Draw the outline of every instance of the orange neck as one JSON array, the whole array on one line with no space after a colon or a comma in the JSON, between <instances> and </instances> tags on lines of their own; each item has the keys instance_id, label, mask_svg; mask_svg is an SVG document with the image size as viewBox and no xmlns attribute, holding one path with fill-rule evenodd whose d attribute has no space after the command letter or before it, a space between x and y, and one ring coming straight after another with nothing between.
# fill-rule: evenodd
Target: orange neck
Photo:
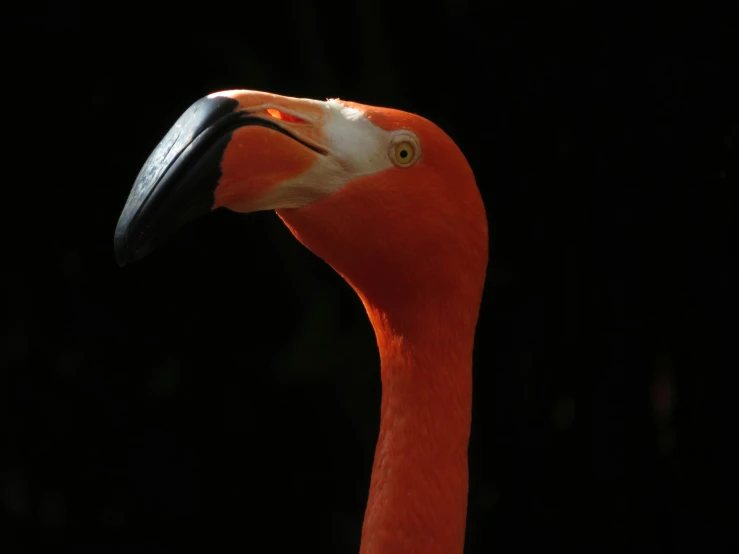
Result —
<instances>
[{"instance_id":1,"label":"orange neck","mask_svg":"<svg viewBox=\"0 0 739 554\"><path fill-rule=\"evenodd\" d=\"M381 360L382 396L380 429L362 535L360 554L463 554L468 484L467 452L471 421L472 351L487 262L487 228L484 208L469 167L444 177L420 165L414 179L394 172L358 178L332 195L301 208L277 212L296 238L344 277L362 299L376 333ZM424 196L414 191L413 183L424 183ZM433 141L425 152L432 156Z\"/></svg>"},{"instance_id":2,"label":"orange neck","mask_svg":"<svg viewBox=\"0 0 739 554\"><path fill-rule=\"evenodd\" d=\"M472 351L475 323L449 314L435 326L427 313L397 318L373 306L363 299L376 333L380 352L382 385L381 422L362 534L360 554L459 554L463 553L468 487L467 455L471 418L472 386Z\"/></svg>"}]
</instances>

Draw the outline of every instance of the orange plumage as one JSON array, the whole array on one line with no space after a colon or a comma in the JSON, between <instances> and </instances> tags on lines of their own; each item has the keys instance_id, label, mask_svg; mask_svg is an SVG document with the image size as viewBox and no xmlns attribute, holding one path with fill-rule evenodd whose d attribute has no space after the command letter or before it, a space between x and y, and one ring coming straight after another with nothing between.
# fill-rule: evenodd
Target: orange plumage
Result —
<instances>
[{"instance_id":1,"label":"orange plumage","mask_svg":"<svg viewBox=\"0 0 739 554\"><path fill-rule=\"evenodd\" d=\"M297 239L341 274L360 296L376 334L381 361L382 395L380 428L361 543L361 554L462 554L464 543L468 479L467 457L472 405L472 349L487 265L487 225L484 207L472 171L460 149L440 128L424 118L400 111L334 100L325 102L284 97L253 91L227 91L209 96L183 116L182 128L216 128L225 120L238 127L226 136L210 209L223 207L242 212L274 208ZM180 204L175 191L193 189L187 171L171 176L163 165L172 148L165 138L162 155L149 158L122 216L115 240L120 259L140 257L137 241L144 242L158 214ZM190 147L187 156L213 156L213 148ZM148 194L160 204L148 204Z\"/></svg>"}]
</instances>

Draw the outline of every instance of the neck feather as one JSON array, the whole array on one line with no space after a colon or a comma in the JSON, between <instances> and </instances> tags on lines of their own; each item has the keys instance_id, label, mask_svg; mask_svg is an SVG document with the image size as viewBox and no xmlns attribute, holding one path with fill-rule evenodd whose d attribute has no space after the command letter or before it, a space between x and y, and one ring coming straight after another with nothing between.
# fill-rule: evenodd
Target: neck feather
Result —
<instances>
[{"instance_id":1,"label":"neck feather","mask_svg":"<svg viewBox=\"0 0 739 554\"><path fill-rule=\"evenodd\" d=\"M381 423L362 534L361 554L461 554L463 550L468 487L467 451L470 431L472 392L472 351L477 312L452 314L397 313L374 306L363 298L376 333L380 352L382 386Z\"/></svg>"}]
</instances>

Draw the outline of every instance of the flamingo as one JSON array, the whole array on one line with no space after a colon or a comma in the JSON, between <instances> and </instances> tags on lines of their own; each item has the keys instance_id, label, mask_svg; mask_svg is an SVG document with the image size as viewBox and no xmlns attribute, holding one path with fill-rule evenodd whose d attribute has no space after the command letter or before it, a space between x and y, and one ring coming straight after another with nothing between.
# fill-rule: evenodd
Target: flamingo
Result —
<instances>
[{"instance_id":1,"label":"flamingo","mask_svg":"<svg viewBox=\"0 0 739 554\"><path fill-rule=\"evenodd\" d=\"M147 159L135 182L116 227L114 245L119 266L143 258L186 222L220 207L243 213L273 209L298 240L337 271L359 295L374 329L380 356L382 392L380 426L361 538L360 554L462 554L464 546L468 488L468 451L472 404L472 352L488 258L487 216L471 169L459 147L437 125L415 114L335 99L320 101L247 90L231 90L209 94L188 108Z\"/></svg>"}]
</instances>

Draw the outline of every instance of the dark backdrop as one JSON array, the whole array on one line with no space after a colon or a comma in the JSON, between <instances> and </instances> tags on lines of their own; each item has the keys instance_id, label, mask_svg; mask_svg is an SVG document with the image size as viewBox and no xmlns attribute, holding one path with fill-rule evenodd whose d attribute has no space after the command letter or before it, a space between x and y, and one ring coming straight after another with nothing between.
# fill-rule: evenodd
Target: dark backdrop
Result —
<instances>
[{"instance_id":1,"label":"dark backdrop","mask_svg":"<svg viewBox=\"0 0 739 554\"><path fill-rule=\"evenodd\" d=\"M368 0L336 4L305 1L175 4L88 3L71 0L14 4L3 7L4 127L2 208L2 454L0 458L1 552L170 553L194 546L203 551L356 553L379 419L379 362L370 325L349 286L294 240L272 212L245 216L220 212L193 223L145 262L118 269L112 249L113 230L136 174L152 149L189 103L214 90L245 88L316 98L336 97L420 113L442 126L467 153L486 203L490 226L490 264L477 341L467 553L590 550L594 552L728 551L738 517L735 486L736 254L737 152L737 10L648 9L581 2L413 2Z\"/></svg>"}]
</instances>

